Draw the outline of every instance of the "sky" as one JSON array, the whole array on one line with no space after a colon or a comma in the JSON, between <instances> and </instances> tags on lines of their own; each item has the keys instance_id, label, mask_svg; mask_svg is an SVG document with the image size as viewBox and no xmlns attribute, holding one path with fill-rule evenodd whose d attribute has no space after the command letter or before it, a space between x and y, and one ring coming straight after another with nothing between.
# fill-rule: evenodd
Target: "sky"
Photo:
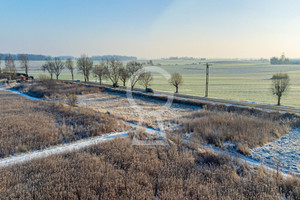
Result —
<instances>
[{"instance_id":1,"label":"sky","mask_svg":"<svg viewBox=\"0 0 300 200\"><path fill-rule=\"evenodd\" d=\"M23 53L42 54L54 56L79 56L83 54L92 55L119 55L136 56L140 58L158 58L174 56L180 56L214 58L269 58L273 56L279 56L284 52L287 57L300 58L300 0L294 0L164 0L0 0L0 53Z\"/></svg>"}]
</instances>

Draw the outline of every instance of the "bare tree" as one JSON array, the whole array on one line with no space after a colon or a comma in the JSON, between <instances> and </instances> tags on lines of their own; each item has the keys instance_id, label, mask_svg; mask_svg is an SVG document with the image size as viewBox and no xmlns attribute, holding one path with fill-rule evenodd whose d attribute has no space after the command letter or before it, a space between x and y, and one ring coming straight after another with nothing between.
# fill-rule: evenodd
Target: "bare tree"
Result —
<instances>
[{"instance_id":1,"label":"bare tree","mask_svg":"<svg viewBox=\"0 0 300 200\"><path fill-rule=\"evenodd\" d=\"M47 60L46 61L45 63L42 67L42 69L45 73L46 70L50 75L52 81L53 80L54 68L54 64L50 57L49 57L45 59Z\"/></svg>"},{"instance_id":2,"label":"bare tree","mask_svg":"<svg viewBox=\"0 0 300 200\"><path fill-rule=\"evenodd\" d=\"M178 89L179 87L183 82L182 75L181 75L178 73L173 73L171 76L170 80L169 78L169 83L175 87L176 89L176 93L178 93Z\"/></svg>"},{"instance_id":3,"label":"bare tree","mask_svg":"<svg viewBox=\"0 0 300 200\"><path fill-rule=\"evenodd\" d=\"M22 66L25 70L25 74L28 75L28 61L29 63L28 56L25 54L20 54L19 53L18 58L20 61Z\"/></svg>"},{"instance_id":4,"label":"bare tree","mask_svg":"<svg viewBox=\"0 0 300 200\"><path fill-rule=\"evenodd\" d=\"M142 69L142 64L135 61L134 61L127 63L127 66L126 67L130 77L131 90L133 90L134 87L139 80L140 80L142 73L137 73L138 71Z\"/></svg>"},{"instance_id":5,"label":"bare tree","mask_svg":"<svg viewBox=\"0 0 300 200\"><path fill-rule=\"evenodd\" d=\"M10 54L6 56L5 59L5 64L6 68L15 68L15 63L13 58Z\"/></svg>"},{"instance_id":6,"label":"bare tree","mask_svg":"<svg viewBox=\"0 0 300 200\"><path fill-rule=\"evenodd\" d=\"M110 59L105 61L107 62L105 63L106 67L107 74L106 75L112 82L113 83L113 87L117 87L119 79L120 79L120 72L123 65L121 62L114 58Z\"/></svg>"},{"instance_id":7,"label":"bare tree","mask_svg":"<svg viewBox=\"0 0 300 200\"><path fill-rule=\"evenodd\" d=\"M102 79L106 76L107 72L105 65L103 63L99 65L96 65L93 69L93 73L98 76L100 85L102 84Z\"/></svg>"},{"instance_id":8,"label":"bare tree","mask_svg":"<svg viewBox=\"0 0 300 200\"><path fill-rule=\"evenodd\" d=\"M289 84L290 79L288 75L289 74L282 73L278 73L274 75L273 74L272 81L273 85L272 86L272 93L277 96L277 105L280 105L281 98L283 94L287 91Z\"/></svg>"},{"instance_id":9,"label":"bare tree","mask_svg":"<svg viewBox=\"0 0 300 200\"><path fill-rule=\"evenodd\" d=\"M140 83L143 87L144 85L144 87L147 92L148 87L149 87L151 82L153 79L151 72L146 72L142 74L140 78Z\"/></svg>"},{"instance_id":10,"label":"bare tree","mask_svg":"<svg viewBox=\"0 0 300 200\"><path fill-rule=\"evenodd\" d=\"M15 63L13 58L9 53L9 55L5 57L5 66L4 73L7 73L9 77L9 80L12 80L10 79L15 78L17 70L16 71Z\"/></svg>"},{"instance_id":11,"label":"bare tree","mask_svg":"<svg viewBox=\"0 0 300 200\"><path fill-rule=\"evenodd\" d=\"M71 72L72 80L73 82L74 80L74 71L75 69L73 60L70 58L68 58L65 63L66 68Z\"/></svg>"},{"instance_id":12,"label":"bare tree","mask_svg":"<svg viewBox=\"0 0 300 200\"><path fill-rule=\"evenodd\" d=\"M77 61L77 65L78 71L84 75L85 82L89 81L89 79L90 73L93 68L93 61L86 55L81 55L81 56Z\"/></svg>"},{"instance_id":13,"label":"bare tree","mask_svg":"<svg viewBox=\"0 0 300 200\"><path fill-rule=\"evenodd\" d=\"M64 63L60 58L56 57L56 59L55 57L53 61L54 67L54 73L56 76L57 81L59 77L59 76L64 68Z\"/></svg>"},{"instance_id":14,"label":"bare tree","mask_svg":"<svg viewBox=\"0 0 300 200\"><path fill-rule=\"evenodd\" d=\"M129 70L128 72L127 68L121 67L120 70L120 79L123 83L123 86L127 86L126 85L127 80L130 78Z\"/></svg>"}]
</instances>

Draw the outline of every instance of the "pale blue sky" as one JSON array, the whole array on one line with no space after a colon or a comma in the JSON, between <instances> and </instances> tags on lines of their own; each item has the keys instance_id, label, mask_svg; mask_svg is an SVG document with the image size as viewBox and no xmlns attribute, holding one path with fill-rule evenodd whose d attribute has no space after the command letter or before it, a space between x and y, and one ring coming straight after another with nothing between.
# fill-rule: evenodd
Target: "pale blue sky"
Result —
<instances>
[{"instance_id":1,"label":"pale blue sky","mask_svg":"<svg viewBox=\"0 0 300 200\"><path fill-rule=\"evenodd\" d=\"M45 54L50 55L69 55L78 56L83 53L91 55L117 54L149 58L156 58L172 56L189 56L214 58L218 57L227 58L241 58L278 56L284 51L288 57L300 57L300 1L293 0L176 0L67 0L0 0L0 52Z\"/></svg>"}]
</instances>

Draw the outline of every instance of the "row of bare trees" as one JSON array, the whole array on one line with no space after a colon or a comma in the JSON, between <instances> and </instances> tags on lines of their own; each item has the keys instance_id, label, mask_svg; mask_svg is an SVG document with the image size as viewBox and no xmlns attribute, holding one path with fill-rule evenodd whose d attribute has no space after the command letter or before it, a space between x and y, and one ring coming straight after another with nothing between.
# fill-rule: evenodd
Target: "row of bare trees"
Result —
<instances>
[{"instance_id":1,"label":"row of bare trees","mask_svg":"<svg viewBox=\"0 0 300 200\"><path fill-rule=\"evenodd\" d=\"M108 59L103 61L99 64L94 66L93 61L87 55L82 55L77 61L77 68L78 72L83 74L85 82L89 81L91 73L95 74L98 78L101 85L103 79L109 79L112 83L114 87L117 87L120 80L125 87L128 80L132 91L138 82L147 90L149 87L153 78L151 73L144 70L142 64L138 62L134 61L129 62L125 67L122 62L121 62L116 59ZM55 74L57 81L62 72L65 68L69 70L71 74L73 80L74 80L75 66L74 61L69 57L65 62L57 57L53 59L49 57L47 58L45 63L42 67L42 70L48 72L52 80ZM17 72L14 59L11 55L5 57L5 66L3 72L9 73L12 77ZM178 93L178 89L182 82L182 76L178 73L174 73L169 81L176 89L176 93ZM27 54L20 54L18 57L22 66L25 70L25 72L28 76L29 64L29 60ZM2 72L1 63L2 56L0 53L0 73Z\"/></svg>"},{"instance_id":2,"label":"row of bare trees","mask_svg":"<svg viewBox=\"0 0 300 200\"><path fill-rule=\"evenodd\" d=\"M10 72L16 72L16 69L15 62L12 56L11 55L7 55L5 58L5 67L2 72L1 63L3 55L1 53L0 55L0 73L5 72L5 71L9 73ZM29 65L29 60L27 55L25 54L20 54L19 53L18 58L21 64L22 68L26 69L25 70L25 74L28 75Z\"/></svg>"},{"instance_id":3,"label":"row of bare trees","mask_svg":"<svg viewBox=\"0 0 300 200\"><path fill-rule=\"evenodd\" d=\"M86 55L82 55L76 62L77 71L82 74L83 74L85 82L89 82L91 74L94 74L99 80L100 84L102 84L103 79L109 79L112 83L113 87L118 87L118 83L122 82L123 86L125 86L128 81L132 90L138 82L147 90L150 85L153 78L151 73L144 70L142 64L135 61L128 62L125 67L124 64L118 60L113 58L111 59L103 60L101 63L94 66L93 60ZM52 80L55 74L57 81L63 69L67 68L70 72L73 80L74 80L75 66L75 62L70 58L64 62L59 58L50 59L52 58L47 58L46 63L42 66L42 70L48 72Z\"/></svg>"},{"instance_id":4,"label":"row of bare trees","mask_svg":"<svg viewBox=\"0 0 300 200\"><path fill-rule=\"evenodd\" d=\"M106 78L107 79L109 79L112 83L114 88L118 86L118 82L121 81L124 87L125 85L126 87L126 83L129 82L131 90L133 90L133 89L138 82L147 90L153 78L151 73L144 70L141 63L134 61L132 61L128 63L124 67L123 63L115 59L110 59L103 61L98 65L97 65L93 68L93 72L99 79L100 84L102 84L102 80Z\"/></svg>"}]
</instances>

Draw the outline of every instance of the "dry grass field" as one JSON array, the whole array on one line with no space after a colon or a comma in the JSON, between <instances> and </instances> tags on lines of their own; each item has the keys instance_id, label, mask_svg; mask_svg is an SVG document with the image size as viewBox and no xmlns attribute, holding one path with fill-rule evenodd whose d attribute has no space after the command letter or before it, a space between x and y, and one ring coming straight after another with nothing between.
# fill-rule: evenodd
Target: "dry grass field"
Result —
<instances>
[{"instance_id":1,"label":"dry grass field","mask_svg":"<svg viewBox=\"0 0 300 200\"><path fill-rule=\"evenodd\" d=\"M192 137L191 139L197 142L212 144L221 147L223 146L225 142L231 142L237 149L240 153L246 154L250 154L250 149L267 143L275 140L290 132L290 126L288 122L271 120L266 118L260 118L252 116L223 112L215 112L203 110L194 112L181 120L180 123L183 127L176 133L193 133Z\"/></svg>"},{"instance_id":2,"label":"dry grass field","mask_svg":"<svg viewBox=\"0 0 300 200\"><path fill-rule=\"evenodd\" d=\"M69 94L84 95L82 94L98 93L102 91L99 87L90 85L86 85L82 83L70 82L65 82L61 81L51 80L47 78L44 78L39 81L36 81L28 83L23 83L14 87L14 89L27 94L34 97L39 98L64 98Z\"/></svg>"},{"instance_id":3,"label":"dry grass field","mask_svg":"<svg viewBox=\"0 0 300 200\"><path fill-rule=\"evenodd\" d=\"M54 103L28 99L19 95L6 91L0 91L0 157L5 157L16 153L25 152L31 150L47 148L48 146L72 141L87 137L95 136L121 129L123 125L112 117L104 114L100 114L88 109L73 108Z\"/></svg>"},{"instance_id":4,"label":"dry grass field","mask_svg":"<svg viewBox=\"0 0 300 200\"><path fill-rule=\"evenodd\" d=\"M118 139L76 152L51 156L21 164L0 168L0 197L4 199L155 199L281 199L285 197L289 199L300 199L300 183L299 178L284 178L279 175L269 173L262 168L256 168L223 155L218 155L208 151L198 151L185 145L170 142L170 146L133 146L129 138L125 139ZM251 116L222 112L202 110L198 107L179 104L174 104L166 110L160 110L165 102L141 97L135 98L136 104L144 111L138 114L136 106L132 108L125 95L107 92L97 92L92 94L78 95L79 102L76 108L63 104L47 101L31 100L16 94L6 91L0 91L0 149L1 157L5 157L16 153L46 148L52 145L73 141L114 131L124 129L124 124L115 118L131 121L138 121L141 113L145 124L157 127L156 114L160 114L165 126L182 125L182 130L173 133L181 135L193 131L192 140L197 142L208 143L220 146L229 141L234 142L241 153L247 154L248 149L276 139L289 131L289 125L279 121ZM49 96L60 102L64 99L63 92L59 97ZM66 91L65 88L57 87L58 91Z\"/></svg>"},{"instance_id":5,"label":"dry grass field","mask_svg":"<svg viewBox=\"0 0 300 200\"><path fill-rule=\"evenodd\" d=\"M223 155L216 155L209 153L199 153L186 149L181 146L159 147L132 146L130 140L116 139L114 141L99 145L80 152L54 156L24 164L0 169L0 197L6 199L156 199L251 199L282 199L286 197L291 200L300 198L300 184L299 179L285 179L268 175L263 169L252 170L246 164L239 164L235 161Z\"/></svg>"}]
</instances>

